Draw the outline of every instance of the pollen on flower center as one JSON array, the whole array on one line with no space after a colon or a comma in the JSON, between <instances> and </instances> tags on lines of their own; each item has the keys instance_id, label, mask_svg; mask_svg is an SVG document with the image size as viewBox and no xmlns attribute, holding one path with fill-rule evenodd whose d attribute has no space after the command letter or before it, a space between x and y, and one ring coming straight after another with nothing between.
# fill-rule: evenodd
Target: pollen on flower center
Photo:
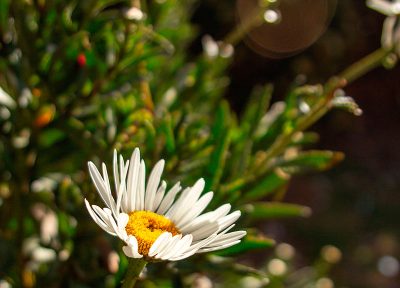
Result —
<instances>
[{"instance_id":1,"label":"pollen on flower center","mask_svg":"<svg viewBox=\"0 0 400 288\"><path fill-rule=\"evenodd\" d=\"M129 214L129 220L127 224L125 229L128 235L133 235L137 239L138 245L138 252L142 255L147 256L152 245L161 234L165 232L170 232L174 236L180 233L173 222L164 216L155 213L150 211L134 211Z\"/></svg>"}]
</instances>

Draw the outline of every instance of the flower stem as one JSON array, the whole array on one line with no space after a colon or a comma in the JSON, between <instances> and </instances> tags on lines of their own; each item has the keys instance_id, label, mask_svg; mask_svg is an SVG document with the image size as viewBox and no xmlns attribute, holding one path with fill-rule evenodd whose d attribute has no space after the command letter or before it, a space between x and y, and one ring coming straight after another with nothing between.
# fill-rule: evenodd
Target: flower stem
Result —
<instances>
[{"instance_id":1,"label":"flower stem","mask_svg":"<svg viewBox=\"0 0 400 288\"><path fill-rule=\"evenodd\" d=\"M129 263L125 277L123 281L123 283L122 288L133 288L140 274L146 265L147 263L145 260L141 259L133 258L135 259L129 259Z\"/></svg>"},{"instance_id":2,"label":"flower stem","mask_svg":"<svg viewBox=\"0 0 400 288\"><path fill-rule=\"evenodd\" d=\"M384 48L380 48L369 54L365 57L351 65L341 73L337 77L345 79L349 83L363 76L368 72L381 65L384 60L392 51Z\"/></svg>"}]
</instances>

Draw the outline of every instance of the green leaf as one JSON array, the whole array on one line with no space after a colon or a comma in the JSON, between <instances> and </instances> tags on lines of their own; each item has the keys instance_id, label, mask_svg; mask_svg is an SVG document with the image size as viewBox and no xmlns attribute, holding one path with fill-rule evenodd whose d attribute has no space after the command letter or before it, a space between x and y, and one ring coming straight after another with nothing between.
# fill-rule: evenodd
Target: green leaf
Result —
<instances>
[{"instance_id":1,"label":"green leaf","mask_svg":"<svg viewBox=\"0 0 400 288\"><path fill-rule=\"evenodd\" d=\"M173 131L172 122L170 114L166 114L168 115L165 115L160 127L161 131L165 136L166 145L166 149L169 154L173 154L175 151L175 146L176 148L174 135Z\"/></svg>"},{"instance_id":2,"label":"green leaf","mask_svg":"<svg viewBox=\"0 0 400 288\"><path fill-rule=\"evenodd\" d=\"M290 173L294 173L301 172L307 170L325 170L329 169L336 164L344 159L344 155L342 152L328 151L322 151L313 150L309 151L302 152L289 159L285 159L277 165L284 169L284 171Z\"/></svg>"},{"instance_id":3,"label":"green leaf","mask_svg":"<svg viewBox=\"0 0 400 288\"><path fill-rule=\"evenodd\" d=\"M8 27L8 22L7 24L8 19L9 5L9 0L3 0L5 1L0 1L0 27L4 28L2 29L7 29Z\"/></svg>"},{"instance_id":4,"label":"green leaf","mask_svg":"<svg viewBox=\"0 0 400 288\"><path fill-rule=\"evenodd\" d=\"M40 145L44 148L47 148L51 146L57 142L65 138L66 136L64 132L58 129L49 129L44 131L39 134L39 141Z\"/></svg>"},{"instance_id":5,"label":"green leaf","mask_svg":"<svg viewBox=\"0 0 400 288\"><path fill-rule=\"evenodd\" d=\"M292 144L297 146L301 146L305 145L314 144L318 142L319 140L319 136L317 133L313 132L298 132L293 136L293 140Z\"/></svg>"},{"instance_id":6,"label":"green leaf","mask_svg":"<svg viewBox=\"0 0 400 288\"><path fill-rule=\"evenodd\" d=\"M236 135L235 148L232 156L235 159L232 159L233 165L230 166L231 170L234 175L242 175L246 170L249 164L251 158L255 136L257 130L260 124L261 119L265 114L269 106L272 94L272 85L268 85L265 87L258 87L253 93L247 106L243 116L240 122L240 127L235 131Z\"/></svg>"},{"instance_id":7,"label":"green leaf","mask_svg":"<svg viewBox=\"0 0 400 288\"><path fill-rule=\"evenodd\" d=\"M59 230L61 234L70 238L71 237L75 234L76 230L74 226L71 225L69 216L66 213L60 212L59 211L58 216Z\"/></svg>"},{"instance_id":8,"label":"green leaf","mask_svg":"<svg viewBox=\"0 0 400 288\"><path fill-rule=\"evenodd\" d=\"M309 217L311 214L311 209L306 206L295 204L276 202L258 202L251 204L247 204L243 209L244 214L248 216L252 220L260 220L280 218L297 217Z\"/></svg>"},{"instance_id":9,"label":"green leaf","mask_svg":"<svg viewBox=\"0 0 400 288\"><path fill-rule=\"evenodd\" d=\"M262 249L269 248L275 245L275 241L273 239L267 238L263 236L257 236L249 235L247 236L241 240L241 242L231 247L225 249L216 253L217 255L224 256L229 256L244 253L248 251Z\"/></svg>"},{"instance_id":10,"label":"green leaf","mask_svg":"<svg viewBox=\"0 0 400 288\"><path fill-rule=\"evenodd\" d=\"M247 106L242 119L241 120L242 125L251 124L250 130L252 136L253 135L261 119L265 114L269 106L272 94L272 85L267 85L264 87L260 87L256 88Z\"/></svg>"},{"instance_id":11,"label":"green leaf","mask_svg":"<svg viewBox=\"0 0 400 288\"><path fill-rule=\"evenodd\" d=\"M241 198L242 203L260 199L267 196L272 194L284 185L286 185L289 179L290 175L283 173L278 170L276 170L266 175L260 182L259 182L252 188L248 191L244 193L242 199Z\"/></svg>"},{"instance_id":12,"label":"green leaf","mask_svg":"<svg viewBox=\"0 0 400 288\"><path fill-rule=\"evenodd\" d=\"M210 157L210 161L206 169L206 178L205 176L206 183L205 192L211 189L215 190L221 178L224 169L227 152L230 142L230 132L229 121L230 117L228 104L224 101L219 108L217 114L214 124L212 128L212 138L214 142L214 149Z\"/></svg>"}]
</instances>

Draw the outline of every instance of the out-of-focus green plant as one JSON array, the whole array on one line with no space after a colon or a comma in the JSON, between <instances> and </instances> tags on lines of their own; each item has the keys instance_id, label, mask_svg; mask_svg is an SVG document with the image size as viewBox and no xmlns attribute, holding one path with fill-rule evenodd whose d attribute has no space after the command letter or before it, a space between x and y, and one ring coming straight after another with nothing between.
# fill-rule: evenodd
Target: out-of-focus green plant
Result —
<instances>
[{"instance_id":1,"label":"out-of-focus green plant","mask_svg":"<svg viewBox=\"0 0 400 288\"><path fill-rule=\"evenodd\" d=\"M256 18L231 32L224 42L218 43L209 37L203 38L204 54L192 56L188 52L188 46L196 33L189 21L196 1L137 1L92 0L44 1L0 0L0 149L1 153L0 170L0 278L17 287L93 287L105 282L105 288L118 286L128 262L117 254L121 250L92 223L83 205L83 195L94 201L95 193L89 181L86 165L88 160L109 161L115 148L127 155L136 147L140 147L148 163L167 158L166 179L189 185L202 176L206 181L206 191L215 191L214 207L226 202L243 212L240 225L248 230L248 235L240 244L213 254L194 257L186 261L152 266L146 270L139 285L143 287L182 287L200 280L205 275L224 286L255 278L263 285L269 282L272 287L301 287L281 285L288 282L262 265L256 268L237 263L237 257L249 251L270 248L275 242L257 228L260 222L286 217L308 217L311 211L308 207L283 202L291 176L301 173L328 169L344 158L342 152L307 150L319 137L307 129L332 108L341 108L358 115L361 111L351 98L343 94L342 88L371 69L393 58L394 46L381 48L323 84L310 86L294 83L284 101L271 104L272 85L255 88L242 115L238 117L222 97L230 79L225 74L232 58L233 47L250 29L262 24L261 15L272 6L279 8L279 1L264 1ZM301 279L320 279L314 274Z\"/></svg>"}]
</instances>

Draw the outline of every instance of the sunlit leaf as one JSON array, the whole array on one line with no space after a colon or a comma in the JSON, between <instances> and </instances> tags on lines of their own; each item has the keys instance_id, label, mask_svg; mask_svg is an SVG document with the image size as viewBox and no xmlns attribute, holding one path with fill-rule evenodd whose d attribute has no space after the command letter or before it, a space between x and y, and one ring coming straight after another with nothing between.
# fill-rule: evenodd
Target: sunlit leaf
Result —
<instances>
[{"instance_id":1,"label":"sunlit leaf","mask_svg":"<svg viewBox=\"0 0 400 288\"><path fill-rule=\"evenodd\" d=\"M254 200L257 200L267 196L273 193L288 182L290 176L277 170L276 170L266 175L263 179L258 182L256 182L255 186L248 191L245 190L241 199L242 203Z\"/></svg>"},{"instance_id":2,"label":"sunlit leaf","mask_svg":"<svg viewBox=\"0 0 400 288\"><path fill-rule=\"evenodd\" d=\"M278 218L297 217L307 217L311 215L311 209L306 206L295 204L286 203L278 202L259 202L251 204L247 204L243 209L244 214L248 216L251 220L272 219Z\"/></svg>"},{"instance_id":3,"label":"sunlit leaf","mask_svg":"<svg viewBox=\"0 0 400 288\"><path fill-rule=\"evenodd\" d=\"M229 119L229 109L228 104L224 102L218 109L217 114L212 131L212 136L215 144L213 152L210 158L210 161L206 171L207 171L206 182L206 186L205 190L215 189L216 186L221 178L224 167L230 140Z\"/></svg>"},{"instance_id":4,"label":"sunlit leaf","mask_svg":"<svg viewBox=\"0 0 400 288\"><path fill-rule=\"evenodd\" d=\"M284 172L293 173L300 172L310 170L326 170L330 168L338 163L344 159L344 155L342 152L328 151L323 151L314 150L310 151L301 152L296 155L287 158L290 159L283 159L278 165L286 171Z\"/></svg>"}]
</instances>

